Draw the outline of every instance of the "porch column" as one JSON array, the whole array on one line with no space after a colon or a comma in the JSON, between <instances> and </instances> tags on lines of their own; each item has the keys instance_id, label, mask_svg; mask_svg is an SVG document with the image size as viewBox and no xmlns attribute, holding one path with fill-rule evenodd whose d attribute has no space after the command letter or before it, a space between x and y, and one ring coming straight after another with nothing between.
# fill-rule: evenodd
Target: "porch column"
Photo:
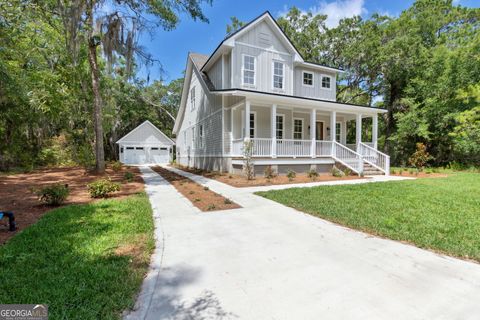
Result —
<instances>
[{"instance_id":1,"label":"porch column","mask_svg":"<svg viewBox=\"0 0 480 320\"><path fill-rule=\"evenodd\" d=\"M332 141L331 148L331 152L332 156L336 154L336 143L335 145L336 137L336 111L331 111L330 114L330 140Z\"/></svg>"},{"instance_id":2,"label":"porch column","mask_svg":"<svg viewBox=\"0 0 480 320\"><path fill-rule=\"evenodd\" d=\"M375 114L372 118L372 138L373 148L376 149L377 149L378 139L378 114Z\"/></svg>"},{"instance_id":3,"label":"porch column","mask_svg":"<svg viewBox=\"0 0 480 320\"><path fill-rule=\"evenodd\" d=\"M316 157L316 110L314 109L311 110L310 119L310 128L311 148L311 157L314 158Z\"/></svg>"},{"instance_id":4,"label":"porch column","mask_svg":"<svg viewBox=\"0 0 480 320\"><path fill-rule=\"evenodd\" d=\"M276 139L276 113L277 105L275 104L273 104L271 108L271 154L272 158L276 158L276 148L277 144Z\"/></svg>"},{"instance_id":5,"label":"porch column","mask_svg":"<svg viewBox=\"0 0 480 320\"><path fill-rule=\"evenodd\" d=\"M245 127L244 138L245 140L250 138L250 101L248 100L246 100L245 105Z\"/></svg>"},{"instance_id":6,"label":"porch column","mask_svg":"<svg viewBox=\"0 0 480 320\"><path fill-rule=\"evenodd\" d=\"M362 114L357 114L356 117L356 141L357 153L359 149L359 144L361 143L362 139Z\"/></svg>"}]
</instances>

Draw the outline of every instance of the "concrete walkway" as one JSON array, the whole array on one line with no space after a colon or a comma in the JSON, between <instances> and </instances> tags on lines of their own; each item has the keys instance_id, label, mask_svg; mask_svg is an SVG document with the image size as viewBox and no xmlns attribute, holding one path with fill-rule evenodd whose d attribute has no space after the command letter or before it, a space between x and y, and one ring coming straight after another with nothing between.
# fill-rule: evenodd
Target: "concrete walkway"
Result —
<instances>
[{"instance_id":1,"label":"concrete walkway","mask_svg":"<svg viewBox=\"0 0 480 320\"><path fill-rule=\"evenodd\" d=\"M440 255L397 242L378 238L333 224L252 194L252 190L238 189L210 179L181 172L185 175L242 205L242 209L201 213L173 188L149 168L142 168L155 217L157 246L153 259L152 268L145 281L134 311L125 318L132 319L478 319L480 312L480 265Z\"/></svg>"}]
</instances>

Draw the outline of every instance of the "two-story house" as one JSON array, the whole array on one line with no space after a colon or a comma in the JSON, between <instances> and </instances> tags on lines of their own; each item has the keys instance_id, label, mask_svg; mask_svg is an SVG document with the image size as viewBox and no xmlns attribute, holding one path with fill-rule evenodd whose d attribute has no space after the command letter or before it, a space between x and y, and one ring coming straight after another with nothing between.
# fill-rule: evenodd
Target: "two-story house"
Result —
<instances>
[{"instance_id":1,"label":"two-story house","mask_svg":"<svg viewBox=\"0 0 480 320\"><path fill-rule=\"evenodd\" d=\"M389 174L389 157L377 150L378 115L387 111L377 108L336 102L336 90L337 76L341 70L305 61L288 38L283 32L269 12L266 12L223 40L210 56L193 53L188 54L185 78L179 111L173 131L177 138L177 162L183 165L204 169L232 172L241 171L243 163L243 148L245 141L252 141L255 171L260 172L270 164L279 174L291 170L302 172L313 169L325 173L336 163L349 168L358 174L372 170ZM366 142L362 141L362 119L372 117L372 141ZM353 120L355 124L356 139L354 144L348 145L346 139L347 123Z\"/></svg>"}]
</instances>

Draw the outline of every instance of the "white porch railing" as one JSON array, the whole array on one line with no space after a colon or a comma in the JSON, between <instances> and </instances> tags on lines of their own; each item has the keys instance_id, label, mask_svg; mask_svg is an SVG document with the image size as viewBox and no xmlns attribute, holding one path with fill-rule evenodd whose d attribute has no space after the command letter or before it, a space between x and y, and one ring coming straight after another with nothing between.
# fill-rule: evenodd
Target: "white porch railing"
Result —
<instances>
[{"instance_id":1,"label":"white porch railing","mask_svg":"<svg viewBox=\"0 0 480 320\"><path fill-rule=\"evenodd\" d=\"M332 141L316 141L316 156L327 156L331 157L332 155Z\"/></svg>"},{"instance_id":2,"label":"white porch railing","mask_svg":"<svg viewBox=\"0 0 480 320\"><path fill-rule=\"evenodd\" d=\"M347 147L335 141L333 145L333 153L332 157L337 161L354 171L355 173L359 174L363 172L363 161L362 156L358 153Z\"/></svg>"},{"instance_id":3,"label":"white porch railing","mask_svg":"<svg viewBox=\"0 0 480 320\"><path fill-rule=\"evenodd\" d=\"M311 146L312 140L282 139L277 140L277 144L276 148L277 156L299 157L306 156L311 156Z\"/></svg>"},{"instance_id":4,"label":"white porch railing","mask_svg":"<svg viewBox=\"0 0 480 320\"><path fill-rule=\"evenodd\" d=\"M272 139L266 138L253 138L255 139L251 139L251 140L253 144L253 155L256 156L271 156L272 152Z\"/></svg>"},{"instance_id":5,"label":"white porch railing","mask_svg":"<svg viewBox=\"0 0 480 320\"><path fill-rule=\"evenodd\" d=\"M243 138L239 139L236 139L232 140L232 155L236 156L240 156L243 154L243 150L244 140Z\"/></svg>"},{"instance_id":6,"label":"white porch railing","mask_svg":"<svg viewBox=\"0 0 480 320\"><path fill-rule=\"evenodd\" d=\"M390 167L390 157L387 155L379 151L364 143L360 143L358 149L358 153L362 156L363 160L382 171L387 175L389 175Z\"/></svg>"}]
</instances>

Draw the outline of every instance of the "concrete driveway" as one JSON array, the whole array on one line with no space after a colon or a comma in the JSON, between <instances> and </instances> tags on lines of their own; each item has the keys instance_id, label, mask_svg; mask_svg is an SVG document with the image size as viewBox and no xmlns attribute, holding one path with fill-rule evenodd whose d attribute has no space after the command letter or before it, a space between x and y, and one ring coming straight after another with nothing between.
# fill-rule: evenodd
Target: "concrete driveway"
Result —
<instances>
[{"instance_id":1,"label":"concrete driveway","mask_svg":"<svg viewBox=\"0 0 480 320\"><path fill-rule=\"evenodd\" d=\"M132 319L480 319L480 265L440 255L408 245L375 237L336 225L254 195L248 190L237 189L199 176L189 176L237 202L245 208L225 211L201 213L171 186L149 168L142 168L149 195L155 212L157 244L151 271L145 281L134 311L125 318Z\"/></svg>"}]
</instances>

